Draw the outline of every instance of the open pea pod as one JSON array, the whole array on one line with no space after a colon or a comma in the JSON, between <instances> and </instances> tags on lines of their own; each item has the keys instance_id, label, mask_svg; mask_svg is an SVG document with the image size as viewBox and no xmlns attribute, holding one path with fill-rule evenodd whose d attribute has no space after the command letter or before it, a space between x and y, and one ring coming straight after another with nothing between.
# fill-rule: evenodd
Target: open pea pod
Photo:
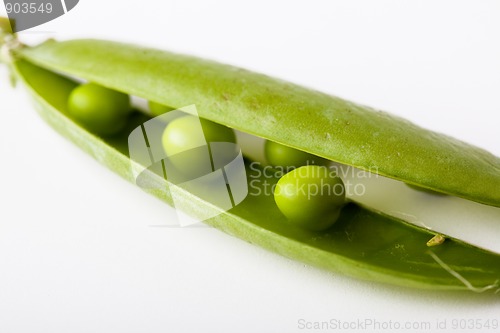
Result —
<instances>
[{"instance_id":1,"label":"open pea pod","mask_svg":"<svg viewBox=\"0 0 500 333\"><path fill-rule=\"evenodd\" d=\"M230 234L290 258L296 259L331 271L343 273L354 277L398 285L424 288L497 292L500 287L500 255L466 244L450 237L442 244L429 249L425 243L435 235L429 231L351 203L344 207L337 223L327 231L317 232L308 231L290 226L277 208L271 195L265 191L263 180L253 183L253 190L261 194L247 196L240 204L228 211L219 210L218 215L205 221L210 225ZM65 102L76 83L71 80L23 60L17 60L14 65L17 75L26 85L41 116L54 128L102 163L129 181L136 182L132 171L134 164L123 150L127 143L127 137L131 130L146 119L131 119L129 129L119 136L105 140L84 129L67 115ZM219 209L189 192L180 190L177 200L182 200L187 213L196 214ZM148 181L166 185L156 187L149 192L172 205L172 197L165 179L154 173L147 173ZM161 85L150 91L142 91L141 96L159 98L163 89ZM248 179L258 179L263 176L258 169L248 168ZM127 91L128 83L123 82L123 89L117 81L112 87ZM100 82L106 81L107 73L102 73L102 80L96 75L90 79ZM140 71L132 69L127 80L138 80L134 77ZM278 181L266 177L267 184ZM128 72L126 66L119 71Z\"/></svg>"},{"instance_id":2,"label":"open pea pod","mask_svg":"<svg viewBox=\"0 0 500 333\"><path fill-rule=\"evenodd\" d=\"M398 117L335 97L263 75L199 58L131 45L99 40L73 40L62 42L50 41L35 47L22 49L18 55L45 68L75 76L176 108L196 104L201 116L227 126L341 163L353 166L424 188L460 197L500 208L500 159L486 151L444 135L426 130Z\"/></svg>"}]
</instances>

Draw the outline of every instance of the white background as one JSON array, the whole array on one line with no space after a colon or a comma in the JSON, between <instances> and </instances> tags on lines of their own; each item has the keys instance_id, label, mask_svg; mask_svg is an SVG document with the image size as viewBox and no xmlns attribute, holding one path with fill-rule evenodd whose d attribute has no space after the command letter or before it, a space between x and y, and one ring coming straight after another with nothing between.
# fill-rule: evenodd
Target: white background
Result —
<instances>
[{"instance_id":1,"label":"white background","mask_svg":"<svg viewBox=\"0 0 500 333\"><path fill-rule=\"evenodd\" d=\"M157 228L175 215L171 208L114 175L49 128L35 113L22 89L10 89L4 68L0 72L0 110L3 125L0 135L0 332L302 332L298 320L315 321L372 319L381 323L410 321L414 323L444 321L451 332L453 319L479 320L500 319L499 297L413 290L360 281L315 269L268 252L209 228ZM52 38L94 37L133 42L206 57L263 72L400 115L421 125L478 145L500 157L498 118L500 107L500 1L247 1L165 1L83 0L67 15L20 35L25 42ZM433 213L442 224L438 227L498 252L500 210L476 205L470 215L456 214L444 199ZM432 205L442 199L425 197Z\"/></svg>"}]
</instances>

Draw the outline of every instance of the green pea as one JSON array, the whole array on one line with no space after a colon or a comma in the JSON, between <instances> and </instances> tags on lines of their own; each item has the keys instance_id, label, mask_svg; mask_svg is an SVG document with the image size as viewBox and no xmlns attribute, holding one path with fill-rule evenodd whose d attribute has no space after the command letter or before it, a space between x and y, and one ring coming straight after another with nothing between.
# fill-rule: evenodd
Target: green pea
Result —
<instances>
[{"instance_id":1,"label":"green pea","mask_svg":"<svg viewBox=\"0 0 500 333\"><path fill-rule=\"evenodd\" d=\"M151 116L158 116L173 110L175 110L176 109L153 101L149 101L148 104Z\"/></svg>"},{"instance_id":2,"label":"green pea","mask_svg":"<svg viewBox=\"0 0 500 333\"><path fill-rule=\"evenodd\" d=\"M326 160L319 157L296 149L271 141L266 141L264 149L266 158L269 164L274 166L286 168L291 167L297 168L306 165L310 165L314 164L319 165L324 165L326 162Z\"/></svg>"},{"instance_id":3,"label":"green pea","mask_svg":"<svg viewBox=\"0 0 500 333\"><path fill-rule=\"evenodd\" d=\"M338 218L342 207L345 201L345 190L343 182L334 172L323 166L307 165L293 170L282 177L278 182L275 188L274 195L275 202L280 210L288 219L290 223L311 230L323 230L328 228L334 224Z\"/></svg>"},{"instance_id":4,"label":"green pea","mask_svg":"<svg viewBox=\"0 0 500 333\"><path fill-rule=\"evenodd\" d=\"M124 128L128 115L131 111L130 100L128 95L93 83L87 83L76 87L71 93L68 100L68 111L71 116L89 130L99 135L110 135L115 134Z\"/></svg>"},{"instance_id":5,"label":"green pea","mask_svg":"<svg viewBox=\"0 0 500 333\"><path fill-rule=\"evenodd\" d=\"M237 139L233 130L225 126L204 119L189 115L185 115L170 122L165 129L162 136L162 143L172 165L179 171L190 178L195 178L201 176L225 165L235 158L237 153L235 143ZM231 145L212 145L215 143L231 143Z\"/></svg>"}]
</instances>

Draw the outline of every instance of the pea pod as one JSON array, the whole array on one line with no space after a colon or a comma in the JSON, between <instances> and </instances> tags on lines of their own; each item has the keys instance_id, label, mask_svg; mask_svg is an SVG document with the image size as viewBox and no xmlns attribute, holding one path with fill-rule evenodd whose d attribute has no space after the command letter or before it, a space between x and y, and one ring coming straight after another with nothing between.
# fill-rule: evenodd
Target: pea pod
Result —
<instances>
[{"instance_id":1,"label":"pea pod","mask_svg":"<svg viewBox=\"0 0 500 333\"><path fill-rule=\"evenodd\" d=\"M434 236L430 231L406 223L402 221L351 203L344 207L336 224L326 231L316 232L290 226L277 208L272 196L265 192L264 181L257 181L253 191L261 190L260 195L250 195L240 204L229 211L222 213L204 222L225 232L285 256L329 270L364 279L405 286L443 290L464 290L497 292L500 287L500 255L477 248L450 237L441 245L430 248L425 243ZM17 75L25 84L32 97L37 110L46 121L59 132L104 164L129 181L135 181L131 166L134 162L123 151L129 131L120 136L105 140L86 130L68 116L61 101L67 99L75 82L23 60L17 60L14 65ZM217 209L190 193L181 190L180 194L188 214ZM149 191L154 195L172 205L172 197L167 186L161 186ZM249 179L263 180L261 171L253 167L247 170ZM148 173L149 181L166 184L166 180L154 173ZM271 186L279 180L264 178ZM121 89L118 84L113 88L127 91L126 87ZM143 97L151 97L145 91ZM133 80L134 70L129 78ZM123 66L120 71L128 71ZM132 129L136 125L130 123Z\"/></svg>"},{"instance_id":2,"label":"pea pod","mask_svg":"<svg viewBox=\"0 0 500 333\"><path fill-rule=\"evenodd\" d=\"M335 97L256 73L206 60L132 45L95 40L74 40L62 42L49 41L36 47L22 49L17 55L45 68L93 81L105 86L176 108L196 103L201 115L209 120L331 160L373 172L427 189L460 197L500 208L500 159L483 150L444 135L426 130L398 117Z\"/></svg>"},{"instance_id":3,"label":"pea pod","mask_svg":"<svg viewBox=\"0 0 500 333\"><path fill-rule=\"evenodd\" d=\"M474 291L498 290L499 255L476 248L446 236L446 242L430 250L425 243L435 235L426 230L353 204L344 208L337 224L326 232L316 233L290 227L284 222L273 201L268 195L250 196L242 203L229 212L225 212L206 222L227 232L287 256L332 270L363 278L408 286L442 289L466 289ZM133 180L128 156L123 153L128 133L105 141L76 124L66 115L64 102L76 83L25 61L21 60L16 63L16 71L32 92L40 114L56 129L105 164L127 179ZM214 208L188 192L183 192L183 200L189 204L183 206L193 213ZM130 93L139 86L128 82L118 82L106 86ZM176 105L154 97L162 92L158 88L136 95L171 105ZM153 194L170 203L172 199L169 192L163 186L163 190L152 190ZM125 64L124 71L130 74L130 81L137 79L138 74L130 64ZM103 77L80 76L102 84L108 79L105 72ZM151 181L166 182L160 177L150 173ZM22 57L30 51L26 49L18 54ZM76 74L69 66L65 73ZM248 170L251 176L257 170Z\"/></svg>"}]
</instances>

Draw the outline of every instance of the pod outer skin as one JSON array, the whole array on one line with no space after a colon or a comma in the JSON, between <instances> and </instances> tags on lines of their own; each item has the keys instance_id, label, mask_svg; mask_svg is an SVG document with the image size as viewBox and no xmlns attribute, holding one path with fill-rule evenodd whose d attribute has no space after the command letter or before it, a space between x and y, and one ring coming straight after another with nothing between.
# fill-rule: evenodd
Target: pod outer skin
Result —
<instances>
[{"instance_id":1,"label":"pod outer skin","mask_svg":"<svg viewBox=\"0 0 500 333\"><path fill-rule=\"evenodd\" d=\"M181 198L187 213L195 217L208 211L214 211L220 214L204 222L225 232L285 256L332 271L363 279L396 285L441 290L461 290L498 292L500 285L500 255L477 248L452 238L430 250L425 243L434 235L427 230L387 216L352 203L344 207L337 223L328 231L316 232L291 227L277 208L271 195L263 193L264 188L259 189L263 192L251 194L239 205L229 211L223 211L186 191L180 191L177 201ZM132 119L127 134L105 140L87 131L66 115L65 111L56 109L69 94L75 82L24 61L16 61L15 66L18 76L26 85L38 112L52 127L100 162L131 182L136 182L132 172L134 164L122 150L122 145L116 143L122 139L125 143L131 130L140 123L141 119ZM162 185L149 192L168 203L173 204L166 179L152 172L146 174L148 181ZM253 180L263 176L258 169L248 168L248 176ZM276 182L279 180L266 178L267 182ZM57 87L59 93L46 87ZM461 279L456 278L452 273L459 274ZM262 181L256 183L264 186Z\"/></svg>"},{"instance_id":2,"label":"pod outer skin","mask_svg":"<svg viewBox=\"0 0 500 333\"><path fill-rule=\"evenodd\" d=\"M489 205L500 207L500 159L486 151L447 136L424 129L393 115L261 74L203 59L134 45L98 40L72 40L63 42L49 41L35 47L22 49L17 55L46 68L95 82L108 87L176 108L195 104L201 116L224 125L341 163L350 165L427 189L460 197Z\"/></svg>"}]
</instances>

